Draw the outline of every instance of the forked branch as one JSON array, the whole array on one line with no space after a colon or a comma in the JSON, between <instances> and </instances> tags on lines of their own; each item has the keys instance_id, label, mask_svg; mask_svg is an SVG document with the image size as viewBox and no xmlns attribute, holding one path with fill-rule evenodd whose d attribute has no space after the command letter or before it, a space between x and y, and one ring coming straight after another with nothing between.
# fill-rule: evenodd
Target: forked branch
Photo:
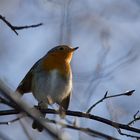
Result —
<instances>
[{"instance_id":1,"label":"forked branch","mask_svg":"<svg viewBox=\"0 0 140 140\"><path fill-rule=\"evenodd\" d=\"M42 23L30 25L20 26L15 26L10 23L4 16L0 15L0 19L13 31L17 36L18 34L17 30L20 30L25 29L38 27L44 24Z\"/></svg>"},{"instance_id":2,"label":"forked branch","mask_svg":"<svg viewBox=\"0 0 140 140\"><path fill-rule=\"evenodd\" d=\"M104 98L102 98L95 103L88 109L86 113L90 113L93 108L100 103L107 99L116 97L125 96L131 96L134 92L136 90L131 90L120 94L110 95L108 95L108 90L103 97Z\"/></svg>"}]
</instances>

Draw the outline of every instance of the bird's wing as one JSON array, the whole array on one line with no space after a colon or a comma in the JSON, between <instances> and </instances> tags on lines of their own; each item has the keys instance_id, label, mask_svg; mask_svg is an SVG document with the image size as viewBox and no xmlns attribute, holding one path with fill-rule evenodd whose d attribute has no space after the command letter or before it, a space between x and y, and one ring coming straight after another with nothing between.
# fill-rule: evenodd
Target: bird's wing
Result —
<instances>
[{"instance_id":1,"label":"bird's wing","mask_svg":"<svg viewBox=\"0 0 140 140\"><path fill-rule=\"evenodd\" d=\"M67 96L67 97L62 100L61 105L63 108L63 109L67 110L69 105L71 93Z\"/></svg>"},{"instance_id":2,"label":"bird's wing","mask_svg":"<svg viewBox=\"0 0 140 140\"><path fill-rule=\"evenodd\" d=\"M32 80L34 71L38 66L40 63L40 61L43 59L41 59L37 61L29 71L23 79L18 86L16 90L18 92L22 95L25 93L27 93L31 92Z\"/></svg>"}]
</instances>

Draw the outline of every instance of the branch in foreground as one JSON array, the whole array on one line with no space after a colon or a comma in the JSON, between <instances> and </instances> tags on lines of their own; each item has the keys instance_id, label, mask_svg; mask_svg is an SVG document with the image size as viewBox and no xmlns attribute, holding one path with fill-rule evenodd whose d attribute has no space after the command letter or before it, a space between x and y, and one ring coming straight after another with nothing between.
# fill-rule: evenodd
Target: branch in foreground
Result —
<instances>
[{"instance_id":1,"label":"branch in foreground","mask_svg":"<svg viewBox=\"0 0 140 140\"><path fill-rule=\"evenodd\" d=\"M46 132L48 132L53 138L58 140L61 139L58 133L58 132L55 131L51 126L47 124L46 126L46 123L39 117L41 116L40 112L35 109L35 107L33 110L29 110L31 109L22 101L21 100L17 95L11 93L13 93L0 79L0 89L1 95L2 93L4 97L5 96L9 100L18 106L17 109L19 110L17 111L24 112L32 119L36 121L45 128Z\"/></svg>"},{"instance_id":2,"label":"branch in foreground","mask_svg":"<svg viewBox=\"0 0 140 140\"><path fill-rule=\"evenodd\" d=\"M108 91L106 92L103 98L102 98L94 104L88 109L86 113L90 113L93 108L100 103L107 99L121 96L131 96L134 92L136 90L130 90L132 91L128 91L120 94L112 95L108 96Z\"/></svg>"},{"instance_id":3,"label":"branch in foreground","mask_svg":"<svg viewBox=\"0 0 140 140\"><path fill-rule=\"evenodd\" d=\"M13 31L17 36L18 34L17 30L20 30L25 29L38 27L44 24L42 23L32 25L20 26L15 26L13 25L7 20L6 19L4 16L0 15L0 19Z\"/></svg>"}]
</instances>

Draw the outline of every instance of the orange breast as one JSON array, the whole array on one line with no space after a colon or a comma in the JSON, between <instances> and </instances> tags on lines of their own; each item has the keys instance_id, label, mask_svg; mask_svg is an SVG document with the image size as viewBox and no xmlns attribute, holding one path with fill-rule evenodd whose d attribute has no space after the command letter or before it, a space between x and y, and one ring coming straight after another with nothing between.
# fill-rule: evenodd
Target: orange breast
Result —
<instances>
[{"instance_id":1,"label":"orange breast","mask_svg":"<svg viewBox=\"0 0 140 140\"><path fill-rule=\"evenodd\" d=\"M71 68L70 63L69 63L62 58L61 57L57 57L49 56L48 58L47 56L44 60L42 66L43 64L43 69L48 71L48 72L52 70L56 69L61 73L59 74L63 74L61 75L65 77L69 76L70 72L71 72Z\"/></svg>"}]
</instances>

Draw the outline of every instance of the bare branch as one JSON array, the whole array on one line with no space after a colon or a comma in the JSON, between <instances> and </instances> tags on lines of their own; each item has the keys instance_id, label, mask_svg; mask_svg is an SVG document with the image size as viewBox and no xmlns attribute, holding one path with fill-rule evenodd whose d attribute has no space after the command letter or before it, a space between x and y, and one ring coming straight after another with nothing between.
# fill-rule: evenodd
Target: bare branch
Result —
<instances>
[{"instance_id":1,"label":"bare branch","mask_svg":"<svg viewBox=\"0 0 140 140\"><path fill-rule=\"evenodd\" d=\"M133 120L128 123L129 126L133 124L137 121L140 120L140 116L137 116L139 112L139 109L136 113L135 115L134 113Z\"/></svg>"},{"instance_id":2,"label":"bare branch","mask_svg":"<svg viewBox=\"0 0 140 140\"><path fill-rule=\"evenodd\" d=\"M133 135L131 134L123 133L119 127L117 130L120 135L126 136L131 138L135 138L139 140L140 138L140 136ZM140 115L139 117L137 116L139 112L138 110L134 115L133 118L134 119L127 124L129 126L133 124L137 121L140 120Z\"/></svg>"},{"instance_id":3,"label":"bare branch","mask_svg":"<svg viewBox=\"0 0 140 140\"><path fill-rule=\"evenodd\" d=\"M133 127L128 126L128 125L115 122L102 117L90 114L77 111L72 111L68 110L65 112L67 116L72 116L84 118L88 118L89 119L98 121L111 126L118 129L118 128L130 131L135 132L140 134L140 129ZM20 111L16 110L3 110L5 111L0 111L0 116L5 115L11 115L20 113ZM53 109L41 109L41 112L49 114L59 114L59 112Z\"/></svg>"},{"instance_id":4,"label":"bare branch","mask_svg":"<svg viewBox=\"0 0 140 140\"><path fill-rule=\"evenodd\" d=\"M18 121L26 115L22 115L22 116L16 118L9 121L1 122L0 121L0 125L10 125L15 122Z\"/></svg>"},{"instance_id":5,"label":"bare branch","mask_svg":"<svg viewBox=\"0 0 140 140\"><path fill-rule=\"evenodd\" d=\"M129 134L124 133L120 130L122 129L117 129L119 134L125 136L133 138L140 139L140 137L138 136L136 136Z\"/></svg>"},{"instance_id":6,"label":"bare branch","mask_svg":"<svg viewBox=\"0 0 140 140\"><path fill-rule=\"evenodd\" d=\"M103 98L102 98L91 106L87 111L86 113L90 113L93 108L100 103L107 99L121 96L131 96L134 92L136 90L130 90L132 91L128 91L124 93L113 95L108 96L108 91L106 92Z\"/></svg>"},{"instance_id":7,"label":"bare branch","mask_svg":"<svg viewBox=\"0 0 140 140\"><path fill-rule=\"evenodd\" d=\"M18 30L20 30L25 29L38 27L44 24L42 23L32 25L20 26L15 26L13 25L7 20L6 19L4 16L0 15L0 19L14 32L15 32L16 35L18 35L17 29Z\"/></svg>"}]
</instances>

